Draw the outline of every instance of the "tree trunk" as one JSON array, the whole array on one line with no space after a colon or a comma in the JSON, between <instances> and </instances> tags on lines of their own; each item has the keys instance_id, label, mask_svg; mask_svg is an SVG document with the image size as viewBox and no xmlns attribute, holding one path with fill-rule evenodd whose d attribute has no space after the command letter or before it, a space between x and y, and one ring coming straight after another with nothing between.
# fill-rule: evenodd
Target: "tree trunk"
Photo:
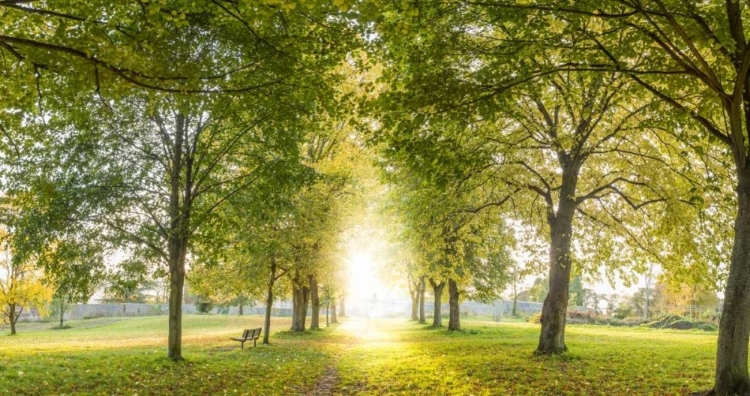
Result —
<instances>
[{"instance_id":1,"label":"tree trunk","mask_svg":"<svg viewBox=\"0 0 750 396\"><path fill-rule=\"evenodd\" d=\"M411 300L411 321L419 321L418 315L419 295L419 285L413 285L410 279L410 282L409 292Z\"/></svg>"},{"instance_id":2,"label":"tree trunk","mask_svg":"<svg viewBox=\"0 0 750 396\"><path fill-rule=\"evenodd\" d=\"M339 316L344 317L346 317L347 316L345 312L345 297L346 297L343 293L341 297L340 296L339 307L339 313L338 311Z\"/></svg>"},{"instance_id":3,"label":"tree trunk","mask_svg":"<svg viewBox=\"0 0 750 396\"><path fill-rule=\"evenodd\" d=\"M238 315L241 316L243 315L243 306L244 298L240 297L238 303Z\"/></svg>"},{"instance_id":4,"label":"tree trunk","mask_svg":"<svg viewBox=\"0 0 750 396\"><path fill-rule=\"evenodd\" d=\"M273 295L273 289L276 279L276 261L272 257L270 267L270 274L267 286L267 295L264 319L264 325L263 344L270 344L269 340L271 320L271 316L274 296Z\"/></svg>"},{"instance_id":5,"label":"tree trunk","mask_svg":"<svg viewBox=\"0 0 750 396\"><path fill-rule=\"evenodd\" d=\"M714 391L716 395L750 395L750 379L748 375L748 339L750 335L750 176L742 168L738 172L739 185L737 189L738 197L738 211L735 222L735 233L723 308L719 329Z\"/></svg>"},{"instance_id":6,"label":"tree trunk","mask_svg":"<svg viewBox=\"0 0 750 396\"><path fill-rule=\"evenodd\" d=\"M184 290L185 270L185 263L187 252L191 203L192 197L192 159L188 156L183 160L183 143L186 130L184 115L179 112L176 116L176 130L172 158L170 181L169 222L169 233L167 238L169 278L170 284L169 311L168 359L181 360L182 303ZM185 176L181 173L185 170Z\"/></svg>"},{"instance_id":7,"label":"tree trunk","mask_svg":"<svg viewBox=\"0 0 750 396\"><path fill-rule=\"evenodd\" d=\"M301 311L302 315L302 319L303 325L306 323L306 319L308 310L310 305L310 288L306 286L303 286L302 291L303 289L303 310Z\"/></svg>"},{"instance_id":8,"label":"tree trunk","mask_svg":"<svg viewBox=\"0 0 750 396\"><path fill-rule=\"evenodd\" d=\"M182 317L182 306L185 272L186 238L179 238L179 240L171 241L170 245L174 245L170 249L170 290L169 313L168 357L173 360L182 360L181 349Z\"/></svg>"},{"instance_id":9,"label":"tree trunk","mask_svg":"<svg viewBox=\"0 0 750 396\"><path fill-rule=\"evenodd\" d=\"M415 280L413 276L409 275L407 280L408 284L410 298L411 300L411 321L418 321L419 289L419 282Z\"/></svg>"},{"instance_id":10,"label":"tree trunk","mask_svg":"<svg viewBox=\"0 0 750 396\"><path fill-rule=\"evenodd\" d=\"M64 304L64 298L60 298L60 309L59 326L61 329L64 325L64 311L65 313Z\"/></svg>"},{"instance_id":11,"label":"tree trunk","mask_svg":"<svg viewBox=\"0 0 750 396\"><path fill-rule=\"evenodd\" d=\"M311 313L311 320L310 329L315 330L320 329L319 323L320 303L317 281L314 275L310 275L308 278L308 281L310 293Z\"/></svg>"},{"instance_id":12,"label":"tree trunk","mask_svg":"<svg viewBox=\"0 0 750 396\"><path fill-rule=\"evenodd\" d=\"M653 263L649 263L649 268L645 278L645 305L644 320L648 320L650 314L649 310L650 298L651 285L652 281Z\"/></svg>"},{"instance_id":13,"label":"tree trunk","mask_svg":"<svg viewBox=\"0 0 750 396\"><path fill-rule=\"evenodd\" d=\"M330 303L331 309L331 323L338 323L337 318L337 310L336 299L334 298L332 299L331 300L331 305Z\"/></svg>"},{"instance_id":14,"label":"tree trunk","mask_svg":"<svg viewBox=\"0 0 750 396\"><path fill-rule=\"evenodd\" d=\"M441 298L445 283L444 281L437 283L432 279L430 279L430 283L433 289L434 299L434 313L432 327L438 327L442 326L442 316L441 312L442 302Z\"/></svg>"},{"instance_id":15,"label":"tree trunk","mask_svg":"<svg viewBox=\"0 0 750 396\"><path fill-rule=\"evenodd\" d=\"M460 331L460 320L459 297L459 292L456 281L452 279L448 279L449 293L449 307L450 305L449 314L449 318L448 331Z\"/></svg>"},{"instance_id":16,"label":"tree trunk","mask_svg":"<svg viewBox=\"0 0 750 396\"><path fill-rule=\"evenodd\" d=\"M293 296L293 314L291 331L297 332L301 332L305 330L305 326L307 305L306 288L301 286L298 282L294 281L292 290Z\"/></svg>"},{"instance_id":17,"label":"tree trunk","mask_svg":"<svg viewBox=\"0 0 750 396\"><path fill-rule=\"evenodd\" d=\"M517 281L514 280L513 285L513 299L512 310L512 314L514 317L517 316L517 301L518 297L517 288Z\"/></svg>"},{"instance_id":18,"label":"tree trunk","mask_svg":"<svg viewBox=\"0 0 750 396\"><path fill-rule=\"evenodd\" d=\"M419 324L426 324L425 303L425 295L426 285L425 278L423 275L420 279L419 294Z\"/></svg>"},{"instance_id":19,"label":"tree trunk","mask_svg":"<svg viewBox=\"0 0 750 396\"><path fill-rule=\"evenodd\" d=\"M541 318L541 325L542 329L536 354L559 354L566 351L564 336L566 321L566 316L569 294L569 289L571 269L571 259L570 255L573 209L569 208L561 208L557 217L550 223L551 239L549 255L550 259L549 286L548 294L544 301Z\"/></svg>"},{"instance_id":20,"label":"tree trunk","mask_svg":"<svg viewBox=\"0 0 750 396\"><path fill-rule=\"evenodd\" d=\"M20 314L22 310L22 308L17 315L16 312L16 305L14 302L13 304L9 304L9 311L10 331L10 335L16 335L16 323L19 316L20 318Z\"/></svg>"}]
</instances>

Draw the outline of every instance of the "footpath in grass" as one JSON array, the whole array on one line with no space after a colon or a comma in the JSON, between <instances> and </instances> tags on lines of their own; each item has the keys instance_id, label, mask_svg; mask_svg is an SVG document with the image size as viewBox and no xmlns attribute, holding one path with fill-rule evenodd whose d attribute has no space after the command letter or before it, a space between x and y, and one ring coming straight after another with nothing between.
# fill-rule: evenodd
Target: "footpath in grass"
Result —
<instances>
[{"instance_id":1,"label":"footpath in grass","mask_svg":"<svg viewBox=\"0 0 750 396\"><path fill-rule=\"evenodd\" d=\"M300 335L278 332L272 334L272 345L240 350L238 344L228 339L240 335L243 329L261 326L262 318L257 316L209 316L187 315L184 322L184 362L174 363L166 358L166 317L116 319L104 318L72 322L70 330L51 330L52 324L22 324L16 337L0 335L0 394L25 395L71 394L144 395L180 394L189 395L227 394L258 395L657 395L678 395L711 388L717 333L637 328L612 328L600 326L569 326L566 339L571 352L561 357L532 357L539 330L538 326L524 323L463 322L466 331L451 334L443 329L434 330L403 320L347 319L339 326ZM288 329L289 319L274 319L273 327L278 330Z\"/></svg>"}]
</instances>

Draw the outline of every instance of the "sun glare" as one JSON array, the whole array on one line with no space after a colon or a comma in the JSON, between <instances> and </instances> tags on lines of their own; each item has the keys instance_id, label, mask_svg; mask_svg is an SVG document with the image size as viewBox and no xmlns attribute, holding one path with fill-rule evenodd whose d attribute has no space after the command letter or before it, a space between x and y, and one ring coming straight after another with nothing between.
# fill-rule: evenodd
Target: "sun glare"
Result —
<instances>
[{"instance_id":1,"label":"sun glare","mask_svg":"<svg viewBox=\"0 0 750 396\"><path fill-rule=\"evenodd\" d=\"M365 298L370 297L375 293L377 293L377 289L380 283L376 273L373 259L368 253L359 251L353 253L350 257L348 264L349 274L349 296L356 298Z\"/></svg>"}]
</instances>

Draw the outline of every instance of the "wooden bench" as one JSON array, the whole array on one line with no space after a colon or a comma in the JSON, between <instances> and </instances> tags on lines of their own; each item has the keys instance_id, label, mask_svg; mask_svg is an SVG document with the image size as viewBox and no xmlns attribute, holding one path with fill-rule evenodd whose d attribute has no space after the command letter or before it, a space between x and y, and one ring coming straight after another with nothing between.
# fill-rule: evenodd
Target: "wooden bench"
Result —
<instances>
[{"instance_id":1,"label":"wooden bench","mask_svg":"<svg viewBox=\"0 0 750 396\"><path fill-rule=\"evenodd\" d=\"M241 338L229 338L232 340L241 342L241 349L244 349L244 342L252 340L255 348L256 342L259 338L261 333L262 328L256 328L254 329L248 329L244 330Z\"/></svg>"}]
</instances>

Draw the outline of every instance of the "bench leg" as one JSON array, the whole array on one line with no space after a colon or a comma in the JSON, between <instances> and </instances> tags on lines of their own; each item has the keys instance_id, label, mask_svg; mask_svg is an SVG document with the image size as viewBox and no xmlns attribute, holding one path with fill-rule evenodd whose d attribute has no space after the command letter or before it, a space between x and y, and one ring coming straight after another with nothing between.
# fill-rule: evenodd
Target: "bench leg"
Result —
<instances>
[{"instance_id":1,"label":"bench leg","mask_svg":"<svg viewBox=\"0 0 750 396\"><path fill-rule=\"evenodd\" d=\"M241 341L241 349L245 350L244 349L244 342L246 341Z\"/></svg>"},{"instance_id":2,"label":"bench leg","mask_svg":"<svg viewBox=\"0 0 750 396\"><path fill-rule=\"evenodd\" d=\"M254 344L254 347L257 347L256 343L257 341L257 339L255 339L253 340Z\"/></svg>"}]
</instances>

